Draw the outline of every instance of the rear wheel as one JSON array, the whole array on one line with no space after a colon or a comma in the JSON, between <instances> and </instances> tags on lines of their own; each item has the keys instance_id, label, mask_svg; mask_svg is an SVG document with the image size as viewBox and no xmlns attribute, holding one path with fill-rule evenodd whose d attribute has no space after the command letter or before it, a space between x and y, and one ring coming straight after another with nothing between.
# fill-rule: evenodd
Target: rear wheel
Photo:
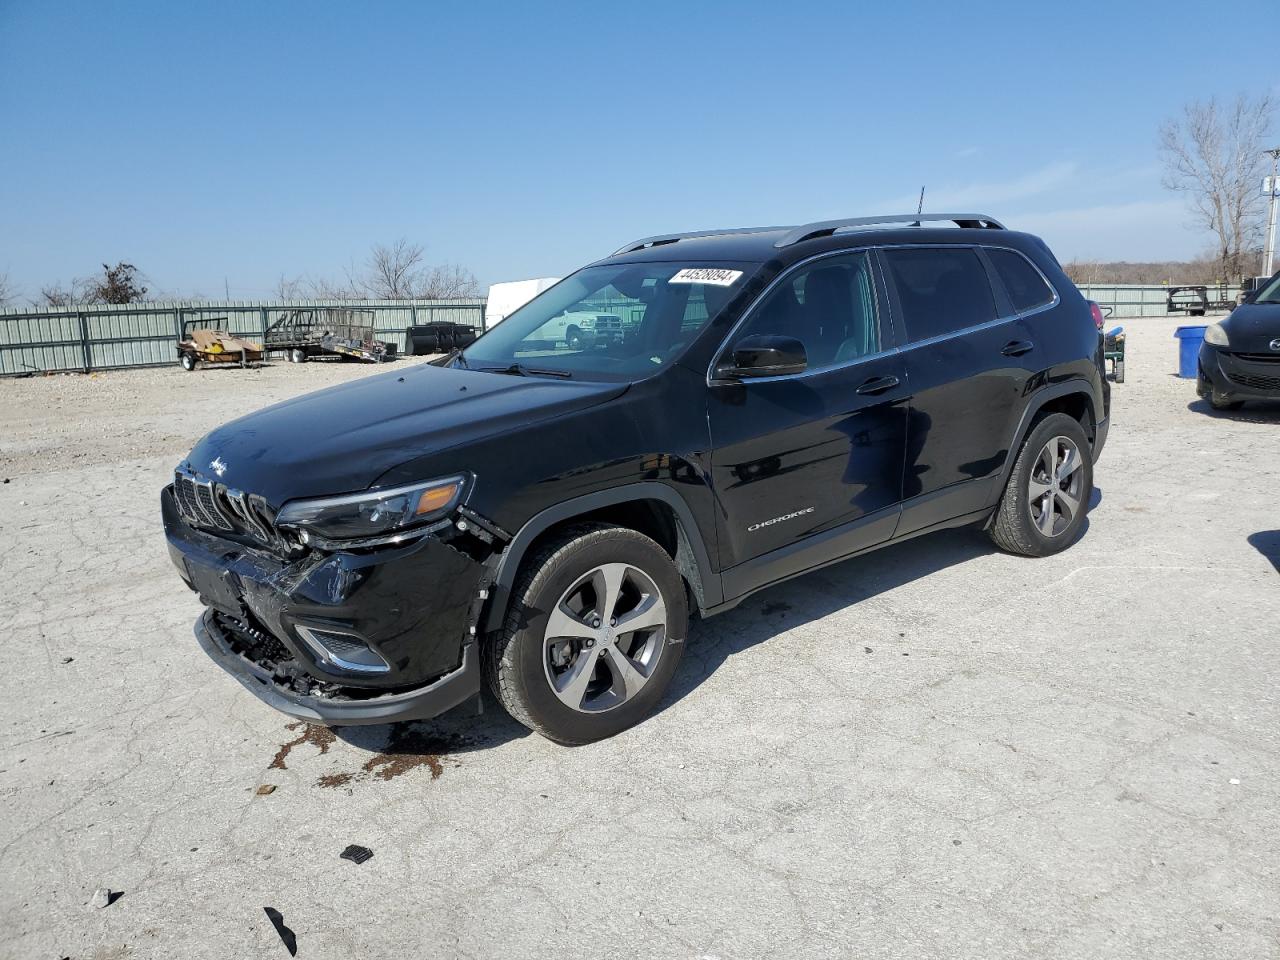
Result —
<instances>
[{"instance_id":1,"label":"rear wheel","mask_svg":"<svg viewBox=\"0 0 1280 960\"><path fill-rule=\"evenodd\" d=\"M1092 490L1092 455L1088 439L1078 421L1064 414L1054 413L1039 421L1025 440L1010 476L990 531L991 537L998 546L1011 553L1036 557L1051 555L1068 547L1076 540L1085 522L1087 509Z\"/></svg>"},{"instance_id":2,"label":"rear wheel","mask_svg":"<svg viewBox=\"0 0 1280 960\"><path fill-rule=\"evenodd\" d=\"M572 745L596 741L616 734L647 718L661 698L682 656L689 618L683 582L668 554L653 540L633 530L600 524L574 527L532 557L518 584L504 630L490 639L484 660L489 682L496 697L516 720L554 741Z\"/></svg>"}]
</instances>

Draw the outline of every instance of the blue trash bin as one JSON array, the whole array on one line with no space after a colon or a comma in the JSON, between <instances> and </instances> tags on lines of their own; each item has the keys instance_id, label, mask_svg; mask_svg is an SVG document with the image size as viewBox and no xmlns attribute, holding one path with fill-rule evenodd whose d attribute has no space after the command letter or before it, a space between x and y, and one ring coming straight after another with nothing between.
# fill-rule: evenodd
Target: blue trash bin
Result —
<instances>
[{"instance_id":1,"label":"blue trash bin","mask_svg":"<svg viewBox=\"0 0 1280 960\"><path fill-rule=\"evenodd\" d=\"M1185 378L1196 378L1198 373L1198 357L1207 325L1177 327L1174 336L1179 339L1179 376Z\"/></svg>"}]
</instances>

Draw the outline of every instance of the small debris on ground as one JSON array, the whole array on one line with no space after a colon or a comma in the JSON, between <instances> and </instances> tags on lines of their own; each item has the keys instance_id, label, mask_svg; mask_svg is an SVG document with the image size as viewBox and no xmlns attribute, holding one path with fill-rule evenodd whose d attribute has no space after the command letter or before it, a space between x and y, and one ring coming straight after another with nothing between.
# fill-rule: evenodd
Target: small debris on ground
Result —
<instances>
[{"instance_id":1,"label":"small debris on ground","mask_svg":"<svg viewBox=\"0 0 1280 960\"><path fill-rule=\"evenodd\" d=\"M373 856L373 851L366 847L352 844L348 846L340 855L340 858L349 860L357 864L362 864Z\"/></svg>"},{"instance_id":2,"label":"small debris on ground","mask_svg":"<svg viewBox=\"0 0 1280 960\"><path fill-rule=\"evenodd\" d=\"M287 949L291 957L297 955L297 945L296 936L292 930L284 923L282 915L278 910L272 907L264 907L264 911Z\"/></svg>"},{"instance_id":3,"label":"small debris on ground","mask_svg":"<svg viewBox=\"0 0 1280 960\"><path fill-rule=\"evenodd\" d=\"M74 657L68 656L62 658L61 662L65 665L74 661Z\"/></svg>"},{"instance_id":4,"label":"small debris on ground","mask_svg":"<svg viewBox=\"0 0 1280 960\"><path fill-rule=\"evenodd\" d=\"M114 903L123 895L123 891L112 891L105 887L96 889L92 897L91 902L92 906L99 909L104 908Z\"/></svg>"},{"instance_id":5,"label":"small debris on ground","mask_svg":"<svg viewBox=\"0 0 1280 960\"><path fill-rule=\"evenodd\" d=\"M277 786L273 784L262 784L257 787L256 794L260 796L264 796L272 794L277 788Z\"/></svg>"},{"instance_id":6,"label":"small debris on ground","mask_svg":"<svg viewBox=\"0 0 1280 960\"><path fill-rule=\"evenodd\" d=\"M1228 782L1232 785L1239 785L1242 781L1238 778L1231 778Z\"/></svg>"}]
</instances>

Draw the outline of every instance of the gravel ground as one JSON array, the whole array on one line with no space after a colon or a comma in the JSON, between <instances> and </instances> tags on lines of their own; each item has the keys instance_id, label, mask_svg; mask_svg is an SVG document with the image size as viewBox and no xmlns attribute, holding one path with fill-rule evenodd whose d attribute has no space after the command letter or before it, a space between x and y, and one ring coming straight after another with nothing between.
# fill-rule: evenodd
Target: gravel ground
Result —
<instances>
[{"instance_id":1,"label":"gravel ground","mask_svg":"<svg viewBox=\"0 0 1280 960\"><path fill-rule=\"evenodd\" d=\"M1113 428L1085 538L1065 554L1036 562L996 553L980 532L957 531L920 539L787 583L695 628L679 676L660 714L608 743L567 750L524 732L491 703L426 724L331 732L292 725L219 672L190 636L198 605L170 567L158 522L158 493L173 465L202 433L228 418L313 387L373 372L360 365L323 364L187 373L169 369L0 382L0 612L10 634L0 649L0 958L286 957L264 907L278 909L304 957L948 957L1280 957L1280 515L1276 510L1280 406L1215 416L1174 375L1173 320L1130 320L1128 383L1114 387ZM337 856L351 842L371 847L375 857L359 866ZM92 905L98 887L123 894L105 907Z\"/></svg>"}]
</instances>

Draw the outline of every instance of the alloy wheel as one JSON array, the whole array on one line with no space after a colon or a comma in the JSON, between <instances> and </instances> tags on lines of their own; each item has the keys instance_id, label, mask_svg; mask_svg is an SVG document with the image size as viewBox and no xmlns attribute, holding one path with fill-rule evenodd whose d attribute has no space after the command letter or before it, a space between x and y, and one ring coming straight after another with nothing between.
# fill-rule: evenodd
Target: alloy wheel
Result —
<instances>
[{"instance_id":1,"label":"alloy wheel","mask_svg":"<svg viewBox=\"0 0 1280 960\"><path fill-rule=\"evenodd\" d=\"M1064 436L1055 436L1046 443L1034 462L1028 484L1028 505L1032 521L1041 534L1047 537L1057 537L1068 529L1082 508L1083 476L1083 458L1075 442Z\"/></svg>"},{"instance_id":2,"label":"alloy wheel","mask_svg":"<svg viewBox=\"0 0 1280 960\"><path fill-rule=\"evenodd\" d=\"M637 567L623 563L608 563L593 568L568 587L550 613L544 635L543 656L546 678L557 697L569 708L583 713L598 713L616 708L636 696L652 676L666 647L667 605L652 578Z\"/></svg>"}]
</instances>

